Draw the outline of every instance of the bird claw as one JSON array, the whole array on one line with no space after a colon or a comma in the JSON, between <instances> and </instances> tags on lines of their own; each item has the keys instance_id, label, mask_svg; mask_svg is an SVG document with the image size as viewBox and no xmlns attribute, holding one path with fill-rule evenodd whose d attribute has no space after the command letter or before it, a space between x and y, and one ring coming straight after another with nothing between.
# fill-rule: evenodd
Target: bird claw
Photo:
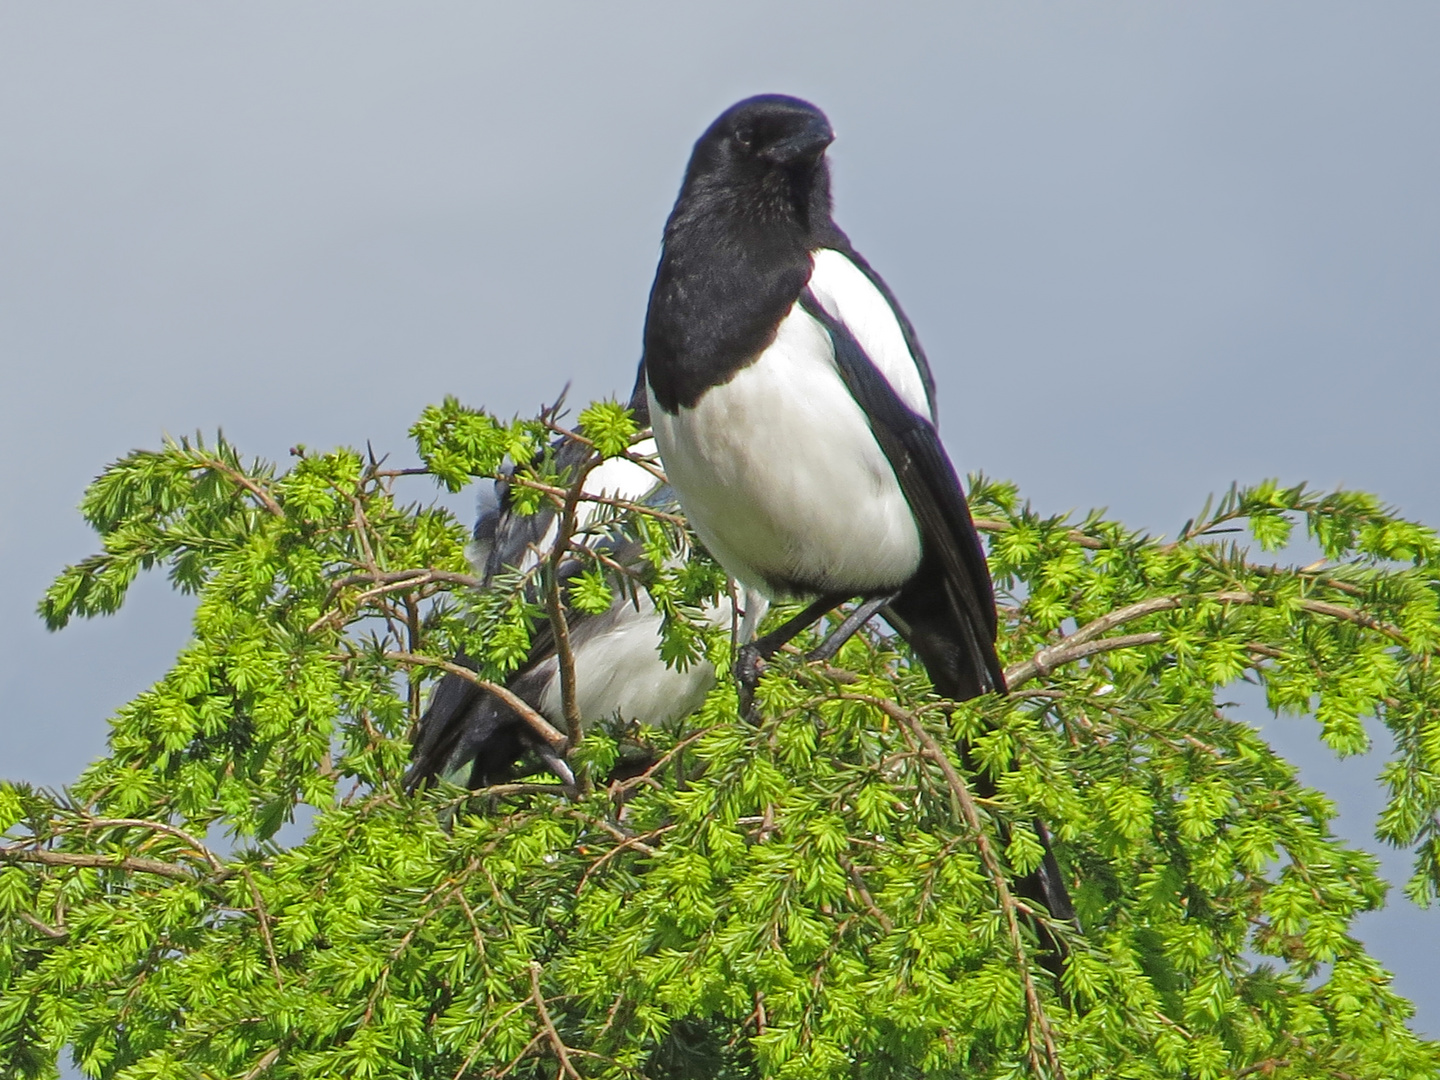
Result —
<instances>
[{"instance_id":1,"label":"bird claw","mask_svg":"<svg viewBox=\"0 0 1440 1080\"><path fill-rule=\"evenodd\" d=\"M549 747L542 746L537 748L538 755L554 775L561 780L567 795L573 797L578 793L579 787L576 776L566 760Z\"/></svg>"}]
</instances>

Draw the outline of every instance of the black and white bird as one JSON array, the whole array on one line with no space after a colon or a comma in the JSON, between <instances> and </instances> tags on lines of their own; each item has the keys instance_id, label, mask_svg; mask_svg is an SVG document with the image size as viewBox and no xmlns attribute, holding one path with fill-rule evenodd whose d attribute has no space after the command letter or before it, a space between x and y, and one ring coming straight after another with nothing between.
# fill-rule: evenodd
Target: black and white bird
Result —
<instances>
[{"instance_id":1,"label":"black and white bird","mask_svg":"<svg viewBox=\"0 0 1440 1080\"><path fill-rule=\"evenodd\" d=\"M715 681L714 667L704 660L682 667L667 666L660 654L662 618L641 586L596 616L571 611L567 619L575 663L577 706L586 724L617 718L651 727L664 724L696 710ZM447 673L437 684L415 733L406 785L413 790L444 776L476 789L508 780L519 758L532 754L565 781L574 781L568 767L507 704L459 676ZM552 508L525 516L511 510L509 482L500 479L480 507L469 557L486 587L503 573L530 570L549 552L559 524ZM531 657L508 679L508 688L558 728L564 728L558 663L548 621L541 619L533 629ZM582 490L588 498L606 497L673 510L674 494L643 466L627 458L611 458L587 474ZM610 512L606 504L586 500L578 505L576 541L605 551L608 558L622 566L640 566L640 541L616 528L595 527ZM584 443L567 439L555 446L557 468L563 472L579 468L592 451ZM742 642L748 640L767 606L762 596L748 594L737 617ZM732 603L724 599L706 609L706 616L719 626L731 625ZM654 457L654 442L641 442L632 451L639 458ZM585 569L577 560L562 567L562 578Z\"/></svg>"},{"instance_id":2,"label":"black and white bird","mask_svg":"<svg viewBox=\"0 0 1440 1080\"><path fill-rule=\"evenodd\" d=\"M937 432L933 378L916 334L891 291L832 220L827 148L835 137L825 114L805 100L766 94L741 101L722 114L697 141L666 230L645 324L642 369L659 456L694 531L733 578L773 599L813 600L802 614L749 647L736 669L753 684L758 661L847 599L864 601L840 631L844 632L880 610L924 664L938 693L958 701L1007 689L995 648L997 616L987 563L961 485ZM1052 855L1035 884L1053 915L1071 917L1069 901Z\"/></svg>"}]
</instances>

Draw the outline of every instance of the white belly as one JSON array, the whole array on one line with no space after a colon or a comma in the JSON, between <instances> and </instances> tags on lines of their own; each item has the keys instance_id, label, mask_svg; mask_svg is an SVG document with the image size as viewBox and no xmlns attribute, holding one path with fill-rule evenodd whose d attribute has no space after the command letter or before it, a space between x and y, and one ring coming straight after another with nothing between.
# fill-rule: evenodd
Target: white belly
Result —
<instances>
[{"instance_id":1,"label":"white belly","mask_svg":"<svg viewBox=\"0 0 1440 1080\"><path fill-rule=\"evenodd\" d=\"M651 398L652 422L662 462L688 518L703 542L734 578L773 597L833 592L854 595L898 589L917 570L922 552L919 533L900 486L863 413L840 380L827 331L797 305L781 323L773 344L729 382L706 391L695 407L670 416Z\"/></svg>"},{"instance_id":2,"label":"white belly","mask_svg":"<svg viewBox=\"0 0 1440 1080\"><path fill-rule=\"evenodd\" d=\"M626 604L602 616L606 625L574 647L577 707L586 724L618 717L657 727L698 710L715 681L714 667L704 659L683 668L667 666L660 653L662 619L643 589L636 604ZM551 722L564 729L564 716L557 660L552 658L543 665L544 686L539 695L537 708ZM738 629L741 641L748 641L765 612L766 602L758 596L746 595ZM731 625L733 605L727 597L712 605L706 605L703 616L714 626L727 628Z\"/></svg>"}]
</instances>

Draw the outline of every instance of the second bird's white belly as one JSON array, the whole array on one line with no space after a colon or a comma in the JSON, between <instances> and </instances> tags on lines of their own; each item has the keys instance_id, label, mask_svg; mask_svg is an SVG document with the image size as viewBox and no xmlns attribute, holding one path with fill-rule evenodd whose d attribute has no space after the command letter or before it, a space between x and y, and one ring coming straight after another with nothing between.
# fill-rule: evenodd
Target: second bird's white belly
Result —
<instances>
[{"instance_id":1,"label":"second bird's white belly","mask_svg":"<svg viewBox=\"0 0 1440 1080\"><path fill-rule=\"evenodd\" d=\"M782 322L770 347L728 382L708 389L693 408L668 414L651 398L651 417L661 459L690 522L711 552L734 578L772 596L833 592L853 595L897 589L916 572L921 556L920 534L900 486L863 413L842 382L834 363L829 333L797 304Z\"/></svg>"}]
</instances>

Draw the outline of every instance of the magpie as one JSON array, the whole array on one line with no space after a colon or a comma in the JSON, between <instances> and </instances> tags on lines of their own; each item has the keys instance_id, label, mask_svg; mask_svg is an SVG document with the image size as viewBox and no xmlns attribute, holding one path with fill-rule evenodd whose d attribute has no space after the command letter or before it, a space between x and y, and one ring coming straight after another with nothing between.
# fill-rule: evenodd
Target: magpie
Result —
<instances>
[{"instance_id":1,"label":"magpie","mask_svg":"<svg viewBox=\"0 0 1440 1080\"><path fill-rule=\"evenodd\" d=\"M934 380L915 331L889 288L832 219L827 149L835 135L825 115L810 103L780 94L744 99L721 114L697 140L663 236L662 254L649 298L640 367L661 462L694 531L731 576L773 600L812 600L798 616L752 644L737 659L737 673L752 690L762 659L847 599L863 601L839 632L851 631L878 611L910 645L940 694L958 701L1007 690L996 650L997 614L986 559L961 484L937 433ZM1030 890L1059 919L1074 916L1043 826L1036 826L1048 855Z\"/></svg>"},{"instance_id":2,"label":"magpie","mask_svg":"<svg viewBox=\"0 0 1440 1080\"><path fill-rule=\"evenodd\" d=\"M597 616L568 611L567 620L575 662L577 705L586 723L617 717L656 727L696 710L715 681L714 667L703 660L683 668L667 666L659 653L662 618L641 586ZM447 673L436 685L415 732L405 784L411 791L443 777L462 779L473 790L509 780L519 759L532 753L567 783L575 779L568 766L503 702L458 675ZM559 525L553 507L526 516L512 510L509 479L501 478L480 505L469 556L485 588L505 573L532 570L549 551ZM557 727L565 727L554 638L548 620L539 619L533 628L530 657L508 680L508 688ZM582 488L589 497L605 496L675 510L673 492L640 463L615 457L591 470ZM597 528L609 508L596 501L579 503L576 541L603 551L610 560L637 571L642 567L641 542L617 528ZM581 468L591 452L589 445L565 437L552 449L561 474ZM749 594L738 616L741 640L747 640L767 605L761 596ZM727 598L704 611L715 625L730 626L733 606ZM563 580L585 568L578 560L567 560L560 570ZM636 457L654 457L654 443L648 440L634 447ZM455 662L474 668L473 662L462 654Z\"/></svg>"}]
</instances>

